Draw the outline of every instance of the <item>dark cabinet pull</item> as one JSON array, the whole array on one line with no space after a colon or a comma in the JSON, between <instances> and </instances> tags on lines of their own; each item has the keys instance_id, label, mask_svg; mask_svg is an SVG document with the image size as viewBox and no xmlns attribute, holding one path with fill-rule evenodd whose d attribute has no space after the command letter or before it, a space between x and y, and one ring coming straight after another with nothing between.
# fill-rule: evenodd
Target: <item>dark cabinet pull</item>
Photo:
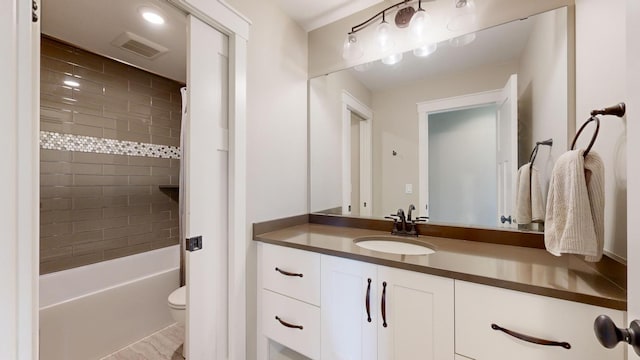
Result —
<instances>
[{"instance_id":1,"label":"dark cabinet pull","mask_svg":"<svg viewBox=\"0 0 640 360\"><path fill-rule=\"evenodd\" d=\"M277 267L276 266L275 271L276 271L284 275L288 276L292 276L303 277L303 274L299 273L293 273L282 270Z\"/></svg>"},{"instance_id":2,"label":"dark cabinet pull","mask_svg":"<svg viewBox=\"0 0 640 360\"><path fill-rule=\"evenodd\" d=\"M566 342L559 342L546 340L533 337L515 332L501 327L495 324L491 324L491 329L501 331L509 335L524 341L540 345L549 346L557 346L562 347L566 349L571 349L571 345Z\"/></svg>"},{"instance_id":3,"label":"dark cabinet pull","mask_svg":"<svg viewBox=\"0 0 640 360\"><path fill-rule=\"evenodd\" d=\"M367 279L368 283L366 295L365 304L367 315L367 321L370 322L372 321L370 311L370 298L371 284L372 280L369 278Z\"/></svg>"},{"instance_id":4,"label":"dark cabinet pull","mask_svg":"<svg viewBox=\"0 0 640 360\"><path fill-rule=\"evenodd\" d=\"M383 327L387 328L386 315L386 287L387 283L385 282L383 282L383 288L381 302L381 311L383 322Z\"/></svg>"},{"instance_id":5,"label":"dark cabinet pull","mask_svg":"<svg viewBox=\"0 0 640 360\"><path fill-rule=\"evenodd\" d=\"M303 330L303 326L299 325L294 325L286 322L281 319L277 316L275 316L275 319L279 321L283 326L290 328L296 328L302 330Z\"/></svg>"}]
</instances>

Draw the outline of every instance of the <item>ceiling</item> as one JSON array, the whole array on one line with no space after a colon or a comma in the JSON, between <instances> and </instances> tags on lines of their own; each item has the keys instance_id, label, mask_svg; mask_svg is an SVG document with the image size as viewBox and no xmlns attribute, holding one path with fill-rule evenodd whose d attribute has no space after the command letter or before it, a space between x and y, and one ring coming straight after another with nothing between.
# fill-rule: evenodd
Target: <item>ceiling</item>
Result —
<instances>
[{"instance_id":1,"label":"ceiling","mask_svg":"<svg viewBox=\"0 0 640 360\"><path fill-rule=\"evenodd\" d=\"M277 0L282 10L308 32L365 9L373 5L383 2L383 0Z\"/></svg>"},{"instance_id":2,"label":"ceiling","mask_svg":"<svg viewBox=\"0 0 640 360\"><path fill-rule=\"evenodd\" d=\"M186 15L164 1L158 0L46 0L42 6L42 33L92 52L122 61L154 73L186 83ZM168 49L168 51L151 60L111 44L113 41L126 31L132 33ZM162 14L166 22L161 25L154 25L142 19L139 9L144 6L152 8Z\"/></svg>"}]
</instances>

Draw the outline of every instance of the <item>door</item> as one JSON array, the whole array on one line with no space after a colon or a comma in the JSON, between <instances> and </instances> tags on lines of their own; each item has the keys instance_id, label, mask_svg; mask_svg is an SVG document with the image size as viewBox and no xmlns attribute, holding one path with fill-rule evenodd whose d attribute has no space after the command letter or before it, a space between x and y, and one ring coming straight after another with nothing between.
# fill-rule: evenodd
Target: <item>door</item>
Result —
<instances>
[{"instance_id":1,"label":"door","mask_svg":"<svg viewBox=\"0 0 640 360\"><path fill-rule=\"evenodd\" d=\"M637 224L637 220L640 219L640 163L635 155L640 153L640 61L640 45L633 35L640 33L640 24L637 20L640 15L640 2L633 0L627 0L626 18L627 26L627 144L627 169L628 173L627 182L628 189L627 196L627 248L627 264L628 278L627 282L628 292L628 313L627 324L616 324L621 327L627 327L632 320L640 319L640 228ZM628 351L628 360L639 358L630 347Z\"/></svg>"},{"instance_id":2,"label":"door","mask_svg":"<svg viewBox=\"0 0 640 360\"><path fill-rule=\"evenodd\" d=\"M360 215L362 206L360 199L361 186L360 185L360 134L360 123L362 120L358 115L352 112L351 115L351 186L351 199L350 206L352 215Z\"/></svg>"},{"instance_id":3,"label":"door","mask_svg":"<svg viewBox=\"0 0 640 360\"><path fill-rule=\"evenodd\" d=\"M381 297L378 324L378 359L393 360L454 360L454 297L453 280L404 270L378 266L378 292Z\"/></svg>"},{"instance_id":4,"label":"door","mask_svg":"<svg viewBox=\"0 0 640 360\"><path fill-rule=\"evenodd\" d=\"M202 236L202 249L186 253L187 312L185 349L187 359L227 359L227 310L228 198L227 102L228 38L193 16L188 16L187 82L188 86L187 114L185 130L185 154L186 188L181 192L185 195L186 231L187 238Z\"/></svg>"},{"instance_id":5,"label":"door","mask_svg":"<svg viewBox=\"0 0 640 360\"><path fill-rule=\"evenodd\" d=\"M376 276L376 266L368 263L327 256L321 256L321 338L322 346L321 355L324 360L366 360L377 359L376 330L379 311L379 299ZM367 310L367 302L369 306L369 314Z\"/></svg>"},{"instance_id":6,"label":"door","mask_svg":"<svg viewBox=\"0 0 640 360\"><path fill-rule=\"evenodd\" d=\"M513 217L515 206L515 185L513 179L517 170L517 116L518 112L517 97L517 74L512 74L502 91L499 99L497 103L497 158L498 210L497 217L499 226L506 227L516 227Z\"/></svg>"}]
</instances>

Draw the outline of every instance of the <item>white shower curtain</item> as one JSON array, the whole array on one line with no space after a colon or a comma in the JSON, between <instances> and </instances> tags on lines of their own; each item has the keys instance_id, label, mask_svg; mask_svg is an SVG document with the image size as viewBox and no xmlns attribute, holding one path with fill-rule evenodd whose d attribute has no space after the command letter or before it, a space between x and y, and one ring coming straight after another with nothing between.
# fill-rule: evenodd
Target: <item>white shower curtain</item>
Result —
<instances>
[{"instance_id":1,"label":"white shower curtain","mask_svg":"<svg viewBox=\"0 0 640 360\"><path fill-rule=\"evenodd\" d=\"M179 238L180 250L180 284L181 286L185 285L185 280L186 276L185 269L185 241L186 237L185 224L185 173L184 168L185 160L185 126L187 115L187 88L182 86L181 90L182 104L181 129L180 136L180 160L179 183L179 232L180 240Z\"/></svg>"}]
</instances>

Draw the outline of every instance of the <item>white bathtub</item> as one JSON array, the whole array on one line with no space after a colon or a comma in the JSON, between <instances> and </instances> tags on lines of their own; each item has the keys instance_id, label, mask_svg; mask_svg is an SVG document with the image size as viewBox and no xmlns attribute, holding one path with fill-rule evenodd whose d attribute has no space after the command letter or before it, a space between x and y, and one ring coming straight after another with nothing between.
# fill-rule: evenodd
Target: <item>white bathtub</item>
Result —
<instances>
[{"instance_id":1,"label":"white bathtub","mask_svg":"<svg viewBox=\"0 0 640 360\"><path fill-rule=\"evenodd\" d=\"M167 305L167 295L179 286L179 245L40 276L40 360L51 360L98 359L147 336L171 324L172 320Z\"/></svg>"}]
</instances>

